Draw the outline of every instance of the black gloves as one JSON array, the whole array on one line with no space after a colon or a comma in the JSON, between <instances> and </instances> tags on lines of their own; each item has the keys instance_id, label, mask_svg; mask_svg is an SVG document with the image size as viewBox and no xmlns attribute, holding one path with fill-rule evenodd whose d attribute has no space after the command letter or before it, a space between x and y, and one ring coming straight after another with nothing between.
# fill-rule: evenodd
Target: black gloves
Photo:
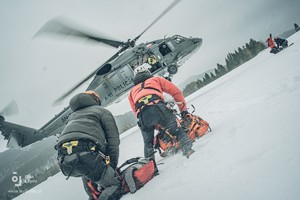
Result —
<instances>
[{"instance_id":1,"label":"black gloves","mask_svg":"<svg viewBox=\"0 0 300 200\"><path fill-rule=\"evenodd\" d=\"M184 118L185 118L186 115L190 113L186 110L181 112L181 117Z\"/></svg>"}]
</instances>

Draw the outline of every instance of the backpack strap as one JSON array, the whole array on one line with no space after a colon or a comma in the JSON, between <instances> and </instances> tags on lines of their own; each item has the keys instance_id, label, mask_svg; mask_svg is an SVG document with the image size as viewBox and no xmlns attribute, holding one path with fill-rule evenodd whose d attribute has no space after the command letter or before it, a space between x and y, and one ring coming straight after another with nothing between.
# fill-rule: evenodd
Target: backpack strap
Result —
<instances>
[{"instance_id":1,"label":"backpack strap","mask_svg":"<svg viewBox=\"0 0 300 200\"><path fill-rule=\"evenodd\" d=\"M132 158L127 160L119 167L118 166L118 171L121 171L121 168L125 166L126 165L133 164L131 163L138 162L141 157L134 157L136 158Z\"/></svg>"},{"instance_id":2,"label":"backpack strap","mask_svg":"<svg viewBox=\"0 0 300 200\"><path fill-rule=\"evenodd\" d=\"M92 195L94 199L94 200L98 200L98 198L101 193L101 192L98 191L93 185L91 181L87 181L87 185L90 189L92 193Z\"/></svg>"},{"instance_id":3,"label":"backpack strap","mask_svg":"<svg viewBox=\"0 0 300 200\"><path fill-rule=\"evenodd\" d=\"M137 188L135 178L133 175L134 171L135 171L141 167L142 167L142 164L138 163L136 163L132 165L126 169L124 176L124 178L128 186L130 193L134 193L140 188Z\"/></svg>"},{"instance_id":4,"label":"backpack strap","mask_svg":"<svg viewBox=\"0 0 300 200\"><path fill-rule=\"evenodd\" d=\"M139 92L144 89L150 89L155 90L159 92L162 92L156 88L152 87L145 87L145 82L144 80L141 84L141 88L140 88Z\"/></svg>"}]
</instances>

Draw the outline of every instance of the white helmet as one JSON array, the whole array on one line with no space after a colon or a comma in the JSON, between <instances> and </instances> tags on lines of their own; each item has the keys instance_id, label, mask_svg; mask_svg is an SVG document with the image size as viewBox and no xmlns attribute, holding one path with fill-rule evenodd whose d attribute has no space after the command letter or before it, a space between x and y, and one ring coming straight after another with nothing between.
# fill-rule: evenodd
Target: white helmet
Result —
<instances>
[{"instance_id":1,"label":"white helmet","mask_svg":"<svg viewBox=\"0 0 300 200\"><path fill-rule=\"evenodd\" d=\"M143 63L143 64L139 66L134 69L134 76L135 76L139 73L140 73L146 72L150 74L152 73L148 70L152 67L147 63Z\"/></svg>"}]
</instances>

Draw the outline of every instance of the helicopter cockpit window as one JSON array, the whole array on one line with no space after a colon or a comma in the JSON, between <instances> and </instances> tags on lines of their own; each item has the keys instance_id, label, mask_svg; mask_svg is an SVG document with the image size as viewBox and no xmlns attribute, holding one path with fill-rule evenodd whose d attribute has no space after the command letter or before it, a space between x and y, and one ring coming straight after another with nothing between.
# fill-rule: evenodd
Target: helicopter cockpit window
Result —
<instances>
[{"instance_id":1,"label":"helicopter cockpit window","mask_svg":"<svg viewBox=\"0 0 300 200\"><path fill-rule=\"evenodd\" d=\"M178 44L186 40L186 38L179 35L175 35L174 37L173 35L173 40Z\"/></svg>"},{"instance_id":2,"label":"helicopter cockpit window","mask_svg":"<svg viewBox=\"0 0 300 200\"><path fill-rule=\"evenodd\" d=\"M171 51L167 44L166 43L162 43L159 47L159 50L162 55L163 56L164 56L171 52Z\"/></svg>"}]
</instances>

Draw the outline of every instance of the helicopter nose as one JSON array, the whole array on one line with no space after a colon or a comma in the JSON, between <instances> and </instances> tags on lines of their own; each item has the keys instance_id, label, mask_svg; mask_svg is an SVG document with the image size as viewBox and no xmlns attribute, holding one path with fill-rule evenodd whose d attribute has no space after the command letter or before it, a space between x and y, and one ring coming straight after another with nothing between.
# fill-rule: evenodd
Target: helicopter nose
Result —
<instances>
[{"instance_id":1,"label":"helicopter nose","mask_svg":"<svg viewBox=\"0 0 300 200\"><path fill-rule=\"evenodd\" d=\"M203 45L202 44L202 38L194 38L193 40L194 44L198 45L199 46Z\"/></svg>"}]
</instances>

